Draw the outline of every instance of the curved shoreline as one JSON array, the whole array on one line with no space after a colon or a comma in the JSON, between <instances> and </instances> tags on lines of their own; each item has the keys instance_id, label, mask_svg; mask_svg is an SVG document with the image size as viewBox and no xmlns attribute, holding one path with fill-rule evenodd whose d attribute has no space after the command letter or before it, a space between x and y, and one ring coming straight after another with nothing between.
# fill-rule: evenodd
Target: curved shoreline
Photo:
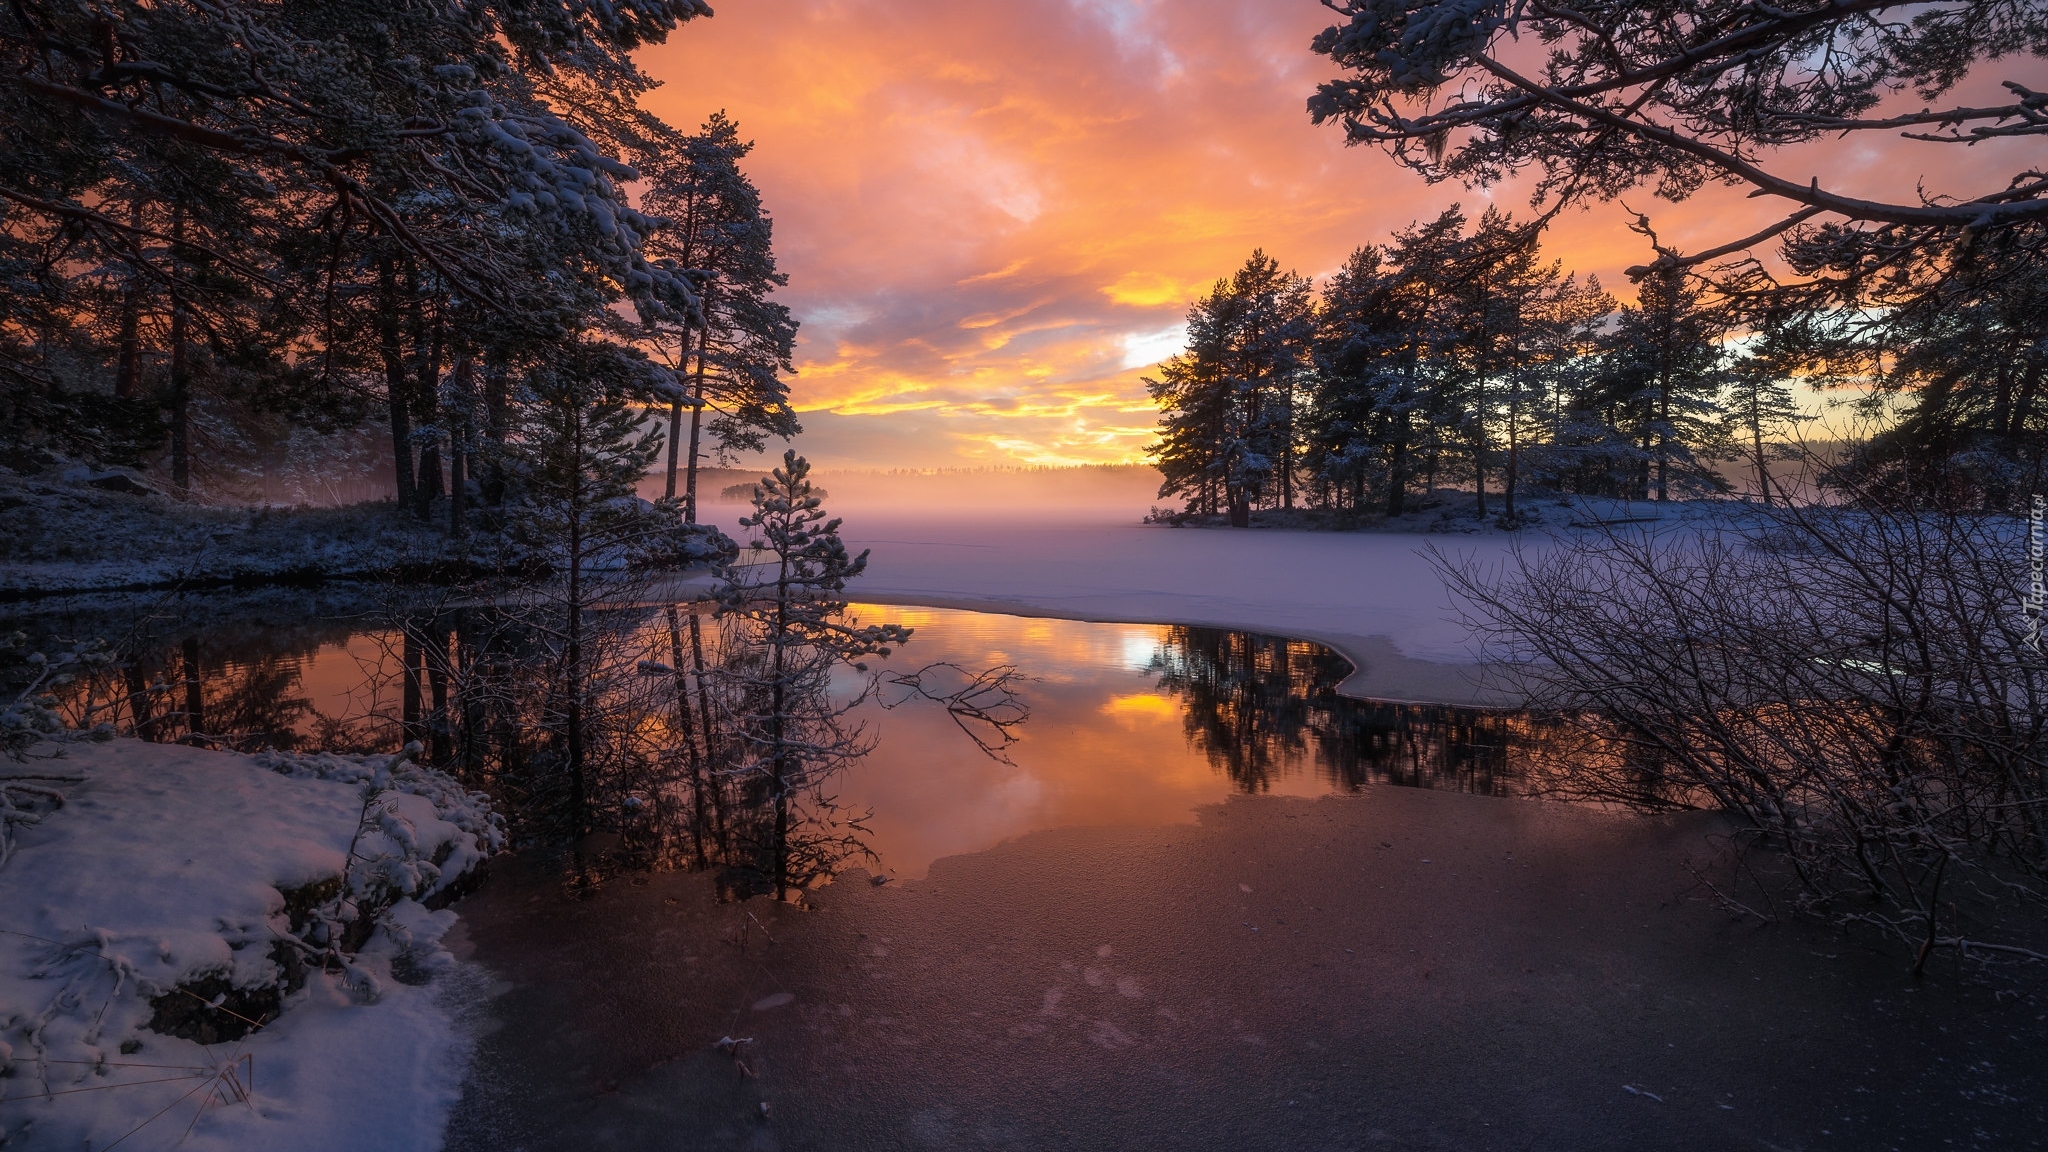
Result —
<instances>
[{"instance_id":1,"label":"curved shoreline","mask_svg":"<svg viewBox=\"0 0 2048 1152\"><path fill-rule=\"evenodd\" d=\"M1081 608L1065 609L1017 597L902 591L851 590L846 594L852 603L997 613L1027 618L1061 619L1087 623L1210 627L1311 641L1334 650L1353 667L1336 690L1347 698L1407 704L1431 704L1464 707L1512 707L1518 702L1506 693L1480 682L1484 665L1432 662L1403 655L1388 636L1315 629L1251 620L1225 613L1178 612L1144 613L1102 613ZM649 602L699 600L710 587L709 576L699 573L659 582L646 589Z\"/></svg>"},{"instance_id":2,"label":"curved shoreline","mask_svg":"<svg viewBox=\"0 0 2048 1152\"><path fill-rule=\"evenodd\" d=\"M1020 600L963 596L935 596L917 593L878 593L851 595L852 602L997 613L1028 618L1048 618L1090 623L1219 628L1310 641L1330 648L1351 664L1352 670L1337 687L1338 694L1355 699L1407 704L1433 704L1466 707L1508 707L1516 703L1510 695L1477 682L1484 665L1439 663L1403 656L1388 637L1300 629L1219 618L1192 620L1181 616L1133 614L1106 615L1054 609Z\"/></svg>"}]
</instances>

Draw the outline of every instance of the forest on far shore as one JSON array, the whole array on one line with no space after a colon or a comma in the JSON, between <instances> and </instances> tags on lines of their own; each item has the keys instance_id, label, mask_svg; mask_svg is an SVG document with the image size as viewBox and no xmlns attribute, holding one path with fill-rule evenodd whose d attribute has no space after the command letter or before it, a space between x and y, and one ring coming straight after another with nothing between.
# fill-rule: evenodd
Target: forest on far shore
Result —
<instances>
[{"instance_id":1,"label":"forest on far shore","mask_svg":"<svg viewBox=\"0 0 2048 1152\"><path fill-rule=\"evenodd\" d=\"M1146 382L1162 413L1153 456L1164 477L1160 495L1183 498L1182 518L1209 515L1245 527L1254 509L1317 509L1357 516L1401 516L1442 486L1471 489L1475 516L1513 527L1525 520L1530 492L1656 501L1731 492L1766 501L1794 494L1772 467L1786 460L1810 467L1822 488L1853 489L1859 498L2009 512L2042 490L2048 415L2041 398L2048 326L2048 282L2022 237L1922 253L1909 289L1890 281L1818 291L1783 287L1753 258L1701 272L1665 259L1634 269L1638 299L1627 304L1543 254L1540 229L1490 207L1474 224L1457 207L1357 251L1319 287L1258 251L1189 309L1187 346ZM1839 391L1864 434L1845 446L1810 439L1816 420L1796 390ZM1792 248L1788 260L1825 267L1826 253ZM1647 219L1633 225L1662 254Z\"/></svg>"}]
</instances>

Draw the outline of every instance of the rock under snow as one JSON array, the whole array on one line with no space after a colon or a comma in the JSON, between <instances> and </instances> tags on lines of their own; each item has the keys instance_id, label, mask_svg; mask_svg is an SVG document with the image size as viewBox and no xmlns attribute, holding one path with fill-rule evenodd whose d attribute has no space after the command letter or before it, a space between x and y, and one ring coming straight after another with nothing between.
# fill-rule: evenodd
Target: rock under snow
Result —
<instances>
[{"instance_id":1,"label":"rock under snow","mask_svg":"<svg viewBox=\"0 0 2048 1152\"><path fill-rule=\"evenodd\" d=\"M181 1147L222 1149L430 1147L459 1085L462 1044L439 991L415 975L449 967L438 943L455 914L432 910L503 841L484 803L445 775L399 757L249 756L127 739L38 743L23 761L0 760L0 777L31 779L63 794L63 804L20 832L0 879L0 1148L102 1148L135 1132L122 1147Z\"/></svg>"}]
</instances>

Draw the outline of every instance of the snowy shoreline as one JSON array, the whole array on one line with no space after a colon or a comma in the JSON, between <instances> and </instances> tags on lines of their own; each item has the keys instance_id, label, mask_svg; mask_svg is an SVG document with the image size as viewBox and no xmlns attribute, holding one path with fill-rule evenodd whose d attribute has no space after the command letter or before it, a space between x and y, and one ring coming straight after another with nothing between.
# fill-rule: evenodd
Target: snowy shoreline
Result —
<instances>
[{"instance_id":1,"label":"snowy shoreline","mask_svg":"<svg viewBox=\"0 0 2048 1152\"><path fill-rule=\"evenodd\" d=\"M1186 613L1152 616L1118 615L1113 618L1045 608L1025 600L942 597L911 593L903 594L862 594L859 601L876 604L999 613L1029 618L1063 619L1087 623L1209 627L1279 636L1321 644L1343 657L1353 668L1335 690L1347 698L1402 704L1434 704L1473 707L1499 707L1513 704L1514 697L1483 682L1486 666L1478 663L1455 664L1416 659L1403 655L1389 637L1290 627L1229 618L1186 619Z\"/></svg>"},{"instance_id":2,"label":"snowy shoreline","mask_svg":"<svg viewBox=\"0 0 2048 1152\"><path fill-rule=\"evenodd\" d=\"M958 609L1089 622L1217 627L1306 640L1329 646L1354 666L1338 691L1353 698L1466 706L1502 706L1512 698L1481 682L1483 668L1425 551L1434 545L1449 559L1498 564L1519 548L1532 552L1552 546L1550 536L1456 535L1268 529L1255 532L1172 528L1118 519L938 518L882 509L855 509L843 531L850 549L871 551L868 570L845 591L854 603ZM650 598L700 596L706 579L686 576L664 581L648 590ZM744 542L736 526L720 525Z\"/></svg>"},{"instance_id":3,"label":"snowy shoreline","mask_svg":"<svg viewBox=\"0 0 2048 1152\"><path fill-rule=\"evenodd\" d=\"M467 887L503 835L481 798L401 756L249 755L118 738L40 741L20 760L0 760L0 781L41 802L25 818L10 813L16 849L0 871L0 1109L0 1148L157 1147L233 1150L434 1147L459 1090L470 1041L457 1022L472 975L461 972L439 942L457 918L441 905Z\"/></svg>"}]
</instances>

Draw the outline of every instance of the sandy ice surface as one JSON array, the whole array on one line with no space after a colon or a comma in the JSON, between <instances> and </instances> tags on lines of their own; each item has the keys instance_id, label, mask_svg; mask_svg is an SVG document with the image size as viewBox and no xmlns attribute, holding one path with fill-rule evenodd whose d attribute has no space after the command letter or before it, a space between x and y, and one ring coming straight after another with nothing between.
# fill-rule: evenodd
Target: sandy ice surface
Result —
<instances>
[{"instance_id":1,"label":"sandy ice surface","mask_svg":"<svg viewBox=\"0 0 2048 1152\"><path fill-rule=\"evenodd\" d=\"M1722 1152L1733 1149L2013 1149L2041 1147L2043 1027L2037 998L2005 998L1943 969L1916 984L1899 955L1811 924L1740 921L1704 898L1687 862L1728 883L1724 827L1710 815L1645 818L1559 805L1394 787L1314 800L1253 796L1202 809L1199 824L1048 830L936 863L927 879L873 887L855 872L815 895L816 912L714 901L709 877L674 872L609 885L579 901L519 860L461 908L474 956L508 982L449 1134L449 1152L1006 1149L1261 1152L1345 1149L1411 1152ZM744 1076L719 1038L746 1038Z\"/></svg>"}]
</instances>

